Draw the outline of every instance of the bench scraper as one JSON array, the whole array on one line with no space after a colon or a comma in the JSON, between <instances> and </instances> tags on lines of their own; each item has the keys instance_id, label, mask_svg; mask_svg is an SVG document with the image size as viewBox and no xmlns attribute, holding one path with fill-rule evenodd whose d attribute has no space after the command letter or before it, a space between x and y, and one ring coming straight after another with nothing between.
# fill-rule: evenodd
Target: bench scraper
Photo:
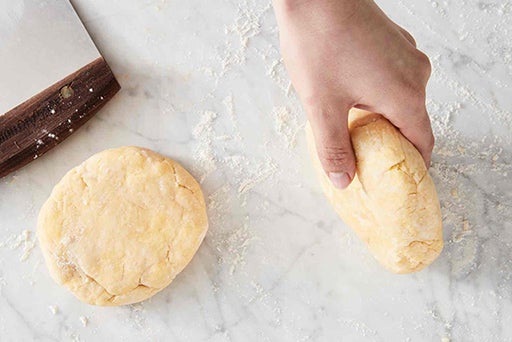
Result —
<instances>
[{"instance_id":1,"label":"bench scraper","mask_svg":"<svg viewBox=\"0 0 512 342\"><path fill-rule=\"evenodd\" d=\"M89 119L110 99L117 93L120 87L108 65L95 46L69 0L0 0L0 178L36 159L68 137Z\"/></svg>"}]
</instances>

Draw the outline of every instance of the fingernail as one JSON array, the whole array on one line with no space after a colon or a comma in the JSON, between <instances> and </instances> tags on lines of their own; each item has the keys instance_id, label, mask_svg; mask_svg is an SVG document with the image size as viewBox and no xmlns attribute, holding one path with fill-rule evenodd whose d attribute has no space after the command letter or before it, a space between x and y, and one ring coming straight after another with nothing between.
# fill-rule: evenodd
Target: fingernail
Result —
<instances>
[{"instance_id":1,"label":"fingernail","mask_svg":"<svg viewBox=\"0 0 512 342\"><path fill-rule=\"evenodd\" d=\"M330 172L329 177L334 186L339 189L344 189L349 185L351 180L348 174L343 172L342 173Z\"/></svg>"}]
</instances>

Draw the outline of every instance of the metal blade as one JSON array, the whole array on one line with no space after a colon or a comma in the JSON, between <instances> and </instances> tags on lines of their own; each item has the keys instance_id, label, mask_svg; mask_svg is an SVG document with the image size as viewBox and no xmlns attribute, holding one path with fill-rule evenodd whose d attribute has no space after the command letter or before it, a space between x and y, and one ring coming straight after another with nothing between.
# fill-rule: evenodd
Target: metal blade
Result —
<instances>
[{"instance_id":1,"label":"metal blade","mask_svg":"<svg viewBox=\"0 0 512 342\"><path fill-rule=\"evenodd\" d=\"M99 52L92 41L71 4L68 0L0 0L0 115L6 112L101 56Z\"/></svg>"}]
</instances>

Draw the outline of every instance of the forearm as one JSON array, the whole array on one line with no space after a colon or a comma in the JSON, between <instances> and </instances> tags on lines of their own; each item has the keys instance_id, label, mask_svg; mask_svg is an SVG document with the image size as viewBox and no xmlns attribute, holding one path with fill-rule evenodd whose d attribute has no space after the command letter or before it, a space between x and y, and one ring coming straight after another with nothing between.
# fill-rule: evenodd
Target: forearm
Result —
<instances>
[{"instance_id":1,"label":"forearm","mask_svg":"<svg viewBox=\"0 0 512 342\"><path fill-rule=\"evenodd\" d=\"M415 145L429 166L433 143L433 137L425 105L425 89L430 73L429 58L416 48L414 39L402 28L390 20L373 0L272 0L279 28L281 53L295 90L303 103L314 133L316 142L320 147L319 157L325 171L337 187L344 188L349 184L355 173L355 160L348 133L348 110L355 106L383 114Z\"/></svg>"},{"instance_id":2,"label":"forearm","mask_svg":"<svg viewBox=\"0 0 512 342\"><path fill-rule=\"evenodd\" d=\"M339 24L344 22L348 22L356 13L364 12L360 10L372 4L373 0L272 0L277 21L281 31L293 30L298 34L305 31L311 32L328 30L333 23Z\"/></svg>"},{"instance_id":3,"label":"forearm","mask_svg":"<svg viewBox=\"0 0 512 342\"><path fill-rule=\"evenodd\" d=\"M349 14L362 2L367 2L367 0L272 0L272 3L277 16L287 16L310 12L310 11L327 10L332 10L345 12Z\"/></svg>"}]
</instances>

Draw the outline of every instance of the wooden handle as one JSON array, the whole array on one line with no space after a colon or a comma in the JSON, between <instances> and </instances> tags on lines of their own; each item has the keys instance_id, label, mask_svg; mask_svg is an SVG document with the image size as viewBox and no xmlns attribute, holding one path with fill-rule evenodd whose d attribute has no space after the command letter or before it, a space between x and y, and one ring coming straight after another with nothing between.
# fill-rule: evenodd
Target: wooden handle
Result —
<instances>
[{"instance_id":1,"label":"wooden handle","mask_svg":"<svg viewBox=\"0 0 512 342\"><path fill-rule=\"evenodd\" d=\"M44 154L64 140L91 118L99 109L119 91L120 87L106 61L100 57L87 65L11 110L0 117L0 178L18 169Z\"/></svg>"}]
</instances>

